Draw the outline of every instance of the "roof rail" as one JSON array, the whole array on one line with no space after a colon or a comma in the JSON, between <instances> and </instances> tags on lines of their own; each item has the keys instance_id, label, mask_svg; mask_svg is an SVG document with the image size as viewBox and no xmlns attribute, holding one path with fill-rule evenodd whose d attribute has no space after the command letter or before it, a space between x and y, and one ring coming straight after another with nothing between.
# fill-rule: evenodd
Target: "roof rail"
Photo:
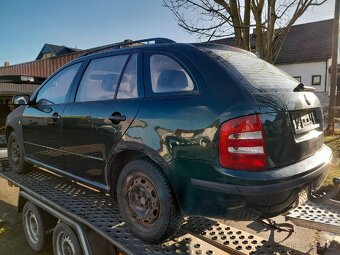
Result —
<instances>
[{"instance_id":1,"label":"roof rail","mask_svg":"<svg viewBox=\"0 0 340 255\"><path fill-rule=\"evenodd\" d=\"M124 40L123 42L117 43L112 44L98 47L90 49L91 50L87 52L82 55L83 56L87 56L87 55L111 49L119 49L123 47L124 46L130 46L128 45L135 46L139 46L142 44L150 44L150 42L154 42L154 44L170 43L174 43L176 42L172 40L167 38L163 38L159 37L160 38L151 38L133 41L131 40ZM133 44L138 44L136 45Z\"/></svg>"}]
</instances>

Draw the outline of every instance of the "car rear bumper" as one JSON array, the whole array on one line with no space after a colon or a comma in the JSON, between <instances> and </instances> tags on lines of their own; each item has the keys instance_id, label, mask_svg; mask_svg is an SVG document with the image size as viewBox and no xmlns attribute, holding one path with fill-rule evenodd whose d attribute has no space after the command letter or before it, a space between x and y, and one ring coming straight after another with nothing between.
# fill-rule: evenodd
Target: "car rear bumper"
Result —
<instances>
[{"instance_id":1,"label":"car rear bumper","mask_svg":"<svg viewBox=\"0 0 340 255\"><path fill-rule=\"evenodd\" d=\"M205 161L198 161L185 159L173 161L172 170L169 174L181 208L184 215L199 215L227 219L236 219L235 214L238 220L248 220L247 215L254 212L260 217L271 217L284 213L295 205L301 191L309 187L316 189L322 184L327 175L332 157L332 152L329 147L324 145L317 153L310 157L294 164L284 167L261 172L256 172L236 171L223 168L217 163L213 163Z\"/></svg>"},{"instance_id":2,"label":"car rear bumper","mask_svg":"<svg viewBox=\"0 0 340 255\"><path fill-rule=\"evenodd\" d=\"M191 178L192 185L200 188L232 194L247 195L256 195L254 194L262 195L290 190L295 188L304 186L307 184L315 183L313 188L318 188L320 181L317 181L320 176L325 176L329 167L332 157L332 152L330 148L324 145L316 154L304 160L282 168L271 170L266 172L248 173L246 178L244 178L244 183L249 183L258 181L258 184L254 185L240 185L220 183L197 179ZM240 183L245 173L239 173L240 175L233 173L234 178L238 178ZM233 170L218 170L223 173L228 174Z\"/></svg>"}]
</instances>

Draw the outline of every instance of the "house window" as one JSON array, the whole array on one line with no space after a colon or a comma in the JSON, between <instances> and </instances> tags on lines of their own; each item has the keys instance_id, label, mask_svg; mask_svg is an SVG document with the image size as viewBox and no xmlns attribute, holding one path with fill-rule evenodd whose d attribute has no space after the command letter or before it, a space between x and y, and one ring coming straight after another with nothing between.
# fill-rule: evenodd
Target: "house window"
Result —
<instances>
[{"instance_id":1,"label":"house window","mask_svg":"<svg viewBox=\"0 0 340 255\"><path fill-rule=\"evenodd\" d=\"M292 78L294 78L298 81L301 82L301 76L295 76Z\"/></svg>"},{"instance_id":2,"label":"house window","mask_svg":"<svg viewBox=\"0 0 340 255\"><path fill-rule=\"evenodd\" d=\"M321 85L321 75L312 75L312 85Z\"/></svg>"}]
</instances>

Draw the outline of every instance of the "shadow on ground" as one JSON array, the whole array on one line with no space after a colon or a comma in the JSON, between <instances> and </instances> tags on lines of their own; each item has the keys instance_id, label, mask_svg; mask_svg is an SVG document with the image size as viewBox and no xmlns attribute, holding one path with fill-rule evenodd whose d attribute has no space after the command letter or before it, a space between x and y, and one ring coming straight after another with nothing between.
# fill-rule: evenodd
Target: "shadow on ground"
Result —
<instances>
[{"instance_id":1,"label":"shadow on ground","mask_svg":"<svg viewBox=\"0 0 340 255\"><path fill-rule=\"evenodd\" d=\"M17 209L16 207L1 200L0 201L0 254L23 255L49 255L54 254L50 246L42 252L38 253L33 251L29 246L26 241L25 235L22 227L21 218L21 213L17 213Z\"/></svg>"}]
</instances>

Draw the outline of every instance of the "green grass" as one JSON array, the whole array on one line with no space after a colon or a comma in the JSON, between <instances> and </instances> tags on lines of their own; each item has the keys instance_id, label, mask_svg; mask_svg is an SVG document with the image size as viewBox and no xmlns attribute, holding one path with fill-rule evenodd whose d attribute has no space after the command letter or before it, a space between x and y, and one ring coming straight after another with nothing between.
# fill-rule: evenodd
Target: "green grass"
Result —
<instances>
[{"instance_id":1,"label":"green grass","mask_svg":"<svg viewBox=\"0 0 340 255\"><path fill-rule=\"evenodd\" d=\"M333 153L333 158L330 170L327 178L323 186L327 186L332 185L332 181L334 177L340 177L340 130L336 130L338 131L334 135L330 136L326 136L324 139L325 144L329 146L332 149Z\"/></svg>"}]
</instances>

